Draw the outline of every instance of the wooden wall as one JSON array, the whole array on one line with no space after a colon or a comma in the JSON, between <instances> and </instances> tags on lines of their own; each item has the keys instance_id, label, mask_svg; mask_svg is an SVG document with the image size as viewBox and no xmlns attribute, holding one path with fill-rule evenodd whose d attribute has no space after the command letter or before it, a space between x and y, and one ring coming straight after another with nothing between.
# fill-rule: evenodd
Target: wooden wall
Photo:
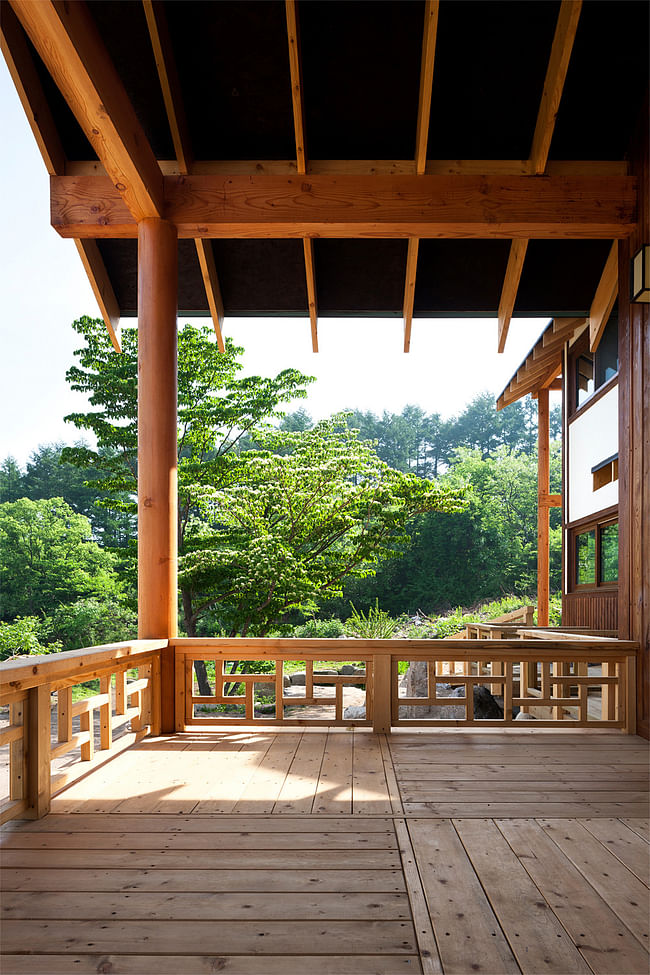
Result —
<instances>
[{"instance_id":1,"label":"wooden wall","mask_svg":"<svg viewBox=\"0 0 650 975\"><path fill-rule=\"evenodd\" d=\"M650 175L648 163L648 106L646 102L639 131L631 153L632 171L638 180L639 208L637 232L628 240L621 240L619 247L619 372L620 394L619 407L619 637L638 640L642 647L638 662L638 725L640 734L650 738L650 473L650 332L648 304L629 304L630 258L642 244L650 243Z\"/></svg>"},{"instance_id":2,"label":"wooden wall","mask_svg":"<svg viewBox=\"0 0 650 975\"><path fill-rule=\"evenodd\" d=\"M597 629L616 630L618 626L618 591L609 590L602 592L594 591L564 594L563 598L562 619L563 625L568 626L586 627L590 629Z\"/></svg>"}]
</instances>

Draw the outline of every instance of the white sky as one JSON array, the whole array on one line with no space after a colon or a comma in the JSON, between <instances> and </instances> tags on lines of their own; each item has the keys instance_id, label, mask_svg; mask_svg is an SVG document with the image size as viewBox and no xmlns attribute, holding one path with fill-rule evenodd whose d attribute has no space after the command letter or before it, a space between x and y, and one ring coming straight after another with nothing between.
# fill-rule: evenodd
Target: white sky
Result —
<instances>
[{"instance_id":1,"label":"white sky","mask_svg":"<svg viewBox=\"0 0 650 975\"><path fill-rule=\"evenodd\" d=\"M99 318L99 311L72 240L61 239L49 225L48 175L3 59L0 57L0 115L5 149L0 155L0 184L4 188L0 237L0 389L2 407L0 429L0 461L12 454L22 466L37 445L60 440L72 443L80 433L62 419L66 413L84 409L85 398L70 391L64 379L79 340L69 323L85 314ZM514 320L505 354L496 354L497 320L414 320L410 355L402 354L402 319L320 319L319 327L320 354L312 354L309 319L230 319L226 319L224 332L245 348L245 372L272 375L284 368L295 367L319 380L310 387L309 398L294 405L303 406L317 419L347 407L364 410L400 412L408 403L447 417L457 413L479 392L500 393L546 324L546 320ZM467 287L471 289L471 271L468 267Z\"/></svg>"}]
</instances>

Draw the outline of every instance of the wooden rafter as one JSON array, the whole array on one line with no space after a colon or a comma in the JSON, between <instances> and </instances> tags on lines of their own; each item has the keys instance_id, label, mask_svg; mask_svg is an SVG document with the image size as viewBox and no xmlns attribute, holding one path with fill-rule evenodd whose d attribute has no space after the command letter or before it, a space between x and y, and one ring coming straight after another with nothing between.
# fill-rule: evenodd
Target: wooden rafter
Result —
<instances>
[{"instance_id":1,"label":"wooden rafter","mask_svg":"<svg viewBox=\"0 0 650 975\"><path fill-rule=\"evenodd\" d=\"M155 59L178 166L180 174L189 174L192 170L191 143L180 88L180 84L171 45L171 40L163 3L159 0L143 0L144 10Z\"/></svg>"},{"instance_id":2,"label":"wooden rafter","mask_svg":"<svg viewBox=\"0 0 650 975\"><path fill-rule=\"evenodd\" d=\"M552 321L524 360L511 380L498 398L497 405L498 410L528 394L536 395L540 389L550 389L562 370L564 344L584 325L584 318L557 318Z\"/></svg>"},{"instance_id":3,"label":"wooden rafter","mask_svg":"<svg viewBox=\"0 0 650 975\"><path fill-rule=\"evenodd\" d=\"M222 325L224 317L224 307L214 257L211 241L206 239L196 238L195 241L199 263L204 284L209 307L215 331L218 347L221 352L225 351Z\"/></svg>"},{"instance_id":4,"label":"wooden rafter","mask_svg":"<svg viewBox=\"0 0 650 975\"><path fill-rule=\"evenodd\" d=\"M0 5L0 44L27 118L50 176L65 174L67 162L58 132L22 28L9 4ZM101 255L95 242L91 240L84 241L76 240L75 243L113 345L117 352L121 351L119 326L120 310Z\"/></svg>"},{"instance_id":5,"label":"wooden rafter","mask_svg":"<svg viewBox=\"0 0 650 975\"><path fill-rule=\"evenodd\" d=\"M426 169L435 53L439 8L439 0L426 0L423 34L422 54L416 135L415 160L415 175L424 175ZM418 238L411 238L408 244L403 312L404 326L404 352L408 354L410 347L419 244Z\"/></svg>"},{"instance_id":6,"label":"wooden rafter","mask_svg":"<svg viewBox=\"0 0 650 975\"><path fill-rule=\"evenodd\" d=\"M545 173L553 133L581 11L582 0L562 0L545 78L527 170L532 174ZM522 272L528 241L520 239L512 243L499 305L498 318L498 353L504 351Z\"/></svg>"},{"instance_id":7,"label":"wooden rafter","mask_svg":"<svg viewBox=\"0 0 650 975\"><path fill-rule=\"evenodd\" d=\"M636 224L637 182L631 177L545 177L542 181L528 177L434 176L320 176L309 174L308 184L303 176L210 176L164 177L165 217L177 226L180 238L303 237L434 237L498 239L524 237L579 239L616 239L629 236ZM108 177L99 176L51 177L52 224L63 237L136 237L137 222Z\"/></svg>"},{"instance_id":8,"label":"wooden rafter","mask_svg":"<svg viewBox=\"0 0 650 975\"><path fill-rule=\"evenodd\" d=\"M292 98L296 151L296 173L307 174L307 159L305 143L305 129L304 106L299 29L296 0L285 0ZM318 353L318 316L313 241L309 238L304 238L303 243L308 303L313 352Z\"/></svg>"},{"instance_id":9,"label":"wooden rafter","mask_svg":"<svg viewBox=\"0 0 650 975\"><path fill-rule=\"evenodd\" d=\"M120 309L107 271L96 241L91 239L81 240L76 239L75 243L80 257L88 277L112 343L117 352L121 352L120 333Z\"/></svg>"},{"instance_id":10,"label":"wooden rafter","mask_svg":"<svg viewBox=\"0 0 650 975\"><path fill-rule=\"evenodd\" d=\"M134 220L163 216L163 187L160 169L120 78L108 54L94 22L82 0L66 3L50 0L9 0L12 7L98 156L113 185L120 192Z\"/></svg>"},{"instance_id":11,"label":"wooden rafter","mask_svg":"<svg viewBox=\"0 0 650 975\"><path fill-rule=\"evenodd\" d=\"M589 328L590 348L593 352L598 345L608 321L618 294L618 241L613 242L590 309L589 320Z\"/></svg>"},{"instance_id":12,"label":"wooden rafter","mask_svg":"<svg viewBox=\"0 0 650 975\"><path fill-rule=\"evenodd\" d=\"M193 158L189 133L171 41L164 6L160 0L143 0L143 5L176 156L176 164L179 174L188 175L193 169ZM204 286L219 350L223 352L225 348L223 336L224 309L212 246L209 240L196 239L195 243Z\"/></svg>"}]
</instances>

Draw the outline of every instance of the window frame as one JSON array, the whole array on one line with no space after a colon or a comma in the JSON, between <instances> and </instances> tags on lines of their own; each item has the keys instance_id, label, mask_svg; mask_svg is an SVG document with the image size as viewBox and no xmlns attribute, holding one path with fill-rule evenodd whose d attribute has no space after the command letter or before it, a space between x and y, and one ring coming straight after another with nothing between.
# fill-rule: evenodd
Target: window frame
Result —
<instances>
[{"instance_id":1,"label":"window frame","mask_svg":"<svg viewBox=\"0 0 650 975\"><path fill-rule=\"evenodd\" d=\"M615 524L619 524L618 511L604 516L588 519L568 529L569 551L569 571L570 585L569 592L591 592L618 589L618 580L600 582L602 570L602 536L603 530ZM579 535L585 534L595 530L595 582L578 584L577 551L577 539Z\"/></svg>"}]
</instances>

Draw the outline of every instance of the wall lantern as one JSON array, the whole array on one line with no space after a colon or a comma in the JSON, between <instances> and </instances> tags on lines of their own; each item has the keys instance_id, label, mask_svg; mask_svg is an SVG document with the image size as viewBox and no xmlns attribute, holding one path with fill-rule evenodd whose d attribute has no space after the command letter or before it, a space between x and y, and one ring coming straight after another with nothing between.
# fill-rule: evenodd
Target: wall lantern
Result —
<instances>
[{"instance_id":1,"label":"wall lantern","mask_svg":"<svg viewBox=\"0 0 650 975\"><path fill-rule=\"evenodd\" d=\"M631 302L650 302L650 245L647 244L642 246L632 259L631 274Z\"/></svg>"}]
</instances>

